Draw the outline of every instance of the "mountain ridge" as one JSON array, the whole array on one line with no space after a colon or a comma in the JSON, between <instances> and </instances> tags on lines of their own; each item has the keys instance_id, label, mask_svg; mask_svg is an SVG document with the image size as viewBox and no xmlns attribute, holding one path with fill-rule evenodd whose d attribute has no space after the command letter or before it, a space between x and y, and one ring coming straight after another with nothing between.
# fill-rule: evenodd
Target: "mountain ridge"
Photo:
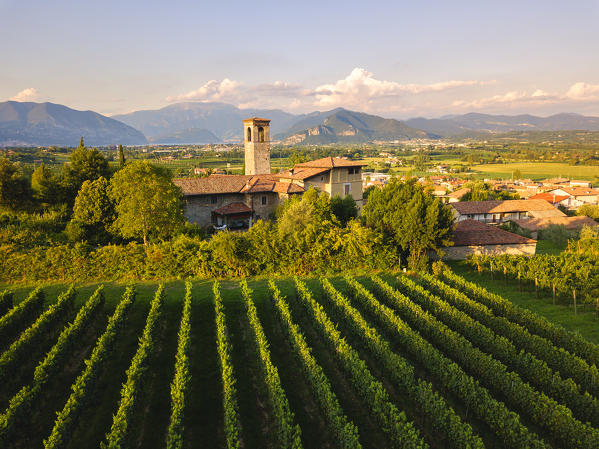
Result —
<instances>
[{"instance_id":1,"label":"mountain ridge","mask_svg":"<svg viewBox=\"0 0 599 449\"><path fill-rule=\"evenodd\" d=\"M7 101L0 104L0 146L73 146L77 144L82 136L88 145L104 145L121 143L127 145L146 144L147 140L141 132L117 120L104 116L93 111L79 111L63 105L48 102L42 103Z\"/></svg>"}]
</instances>

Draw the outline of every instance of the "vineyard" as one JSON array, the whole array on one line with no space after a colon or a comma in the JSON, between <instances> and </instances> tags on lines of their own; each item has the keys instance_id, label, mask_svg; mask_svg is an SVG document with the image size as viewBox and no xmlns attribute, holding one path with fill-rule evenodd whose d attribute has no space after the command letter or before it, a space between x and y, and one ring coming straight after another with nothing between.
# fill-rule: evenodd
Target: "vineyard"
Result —
<instances>
[{"instance_id":1,"label":"vineyard","mask_svg":"<svg viewBox=\"0 0 599 449\"><path fill-rule=\"evenodd\" d=\"M178 281L158 285L146 282L126 285L49 286L0 292L0 447L13 448L277 448L599 448L599 346L446 270L435 276L427 274L240 281Z\"/></svg>"}]
</instances>

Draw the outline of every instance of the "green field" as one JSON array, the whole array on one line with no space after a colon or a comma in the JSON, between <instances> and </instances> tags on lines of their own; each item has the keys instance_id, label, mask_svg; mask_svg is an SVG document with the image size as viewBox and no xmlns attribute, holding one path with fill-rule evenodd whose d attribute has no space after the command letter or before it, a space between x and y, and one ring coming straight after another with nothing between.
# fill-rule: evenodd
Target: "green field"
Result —
<instances>
[{"instance_id":1,"label":"green field","mask_svg":"<svg viewBox=\"0 0 599 449\"><path fill-rule=\"evenodd\" d=\"M576 179L598 180L599 174L599 166L571 165L564 163L534 162L513 162L515 163L473 165L472 170L483 174L488 177L495 178L497 177L507 179L511 178L514 171L520 170L523 178L530 178L536 180L557 177L566 177Z\"/></svg>"},{"instance_id":2,"label":"green field","mask_svg":"<svg viewBox=\"0 0 599 449\"><path fill-rule=\"evenodd\" d=\"M290 278L275 280L281 295L273 297L266 280L249 281L250 297L244 295L240 282L221 282L222 308L216 307L212 281L192 282L190 341L187 351L190 378L186 388L181 447L308 448L361 447L369 448L396 447L597 447L599 443L599 384L588 367L599 360L599 346L556 328L538 317L519 319L520 308L504 316L502 303L494 303L481 293L467 288L451 289L452 278L394 276L387 274L354 278L308 279L297 284ZM171 414L171 392L180 323L186 289L183 281L166 282L163 296L154 299L157 283L140 282L135 285L137 295L104 360L94 362L98 375L88 388L63 435L64 448L98 447L104 441L119 407L129 403L120 447L164 448ZM14 448L42 447L71 393L71 389L125 291L125 283L105 283L105 302L55 372L45 380L28 412L8 422L6 414L0 416L0 446ZM4 410L21 387L33 384L33 370L98 286L93 284L78 287L73 309L48 324L40 343L28 347L21 363L7 364L5 355L15 351L14 341L26 341L34 322L69 286L53 284L42 287L46 300L10 328L7 317L18 309L0 310L0 378L0 407ZM135 401L121 403L121 389L134 356L140 349L142 332L149 316L156 318L151 331L152 348L130 397ZM223 396L222 353L228 354L235 385L232 395ZM31 287L14 287L14 304L31 304ZM527 293L513 300L527 308ZM223 313L225 327L217 327L216 317ZM599 337L589 329L584 333L597 343ZM226 339L217 351L217 332ZM248 313L253 302L257 316ZM512 299L513 290L503 290Z\"/></svg>"}]
</instances>

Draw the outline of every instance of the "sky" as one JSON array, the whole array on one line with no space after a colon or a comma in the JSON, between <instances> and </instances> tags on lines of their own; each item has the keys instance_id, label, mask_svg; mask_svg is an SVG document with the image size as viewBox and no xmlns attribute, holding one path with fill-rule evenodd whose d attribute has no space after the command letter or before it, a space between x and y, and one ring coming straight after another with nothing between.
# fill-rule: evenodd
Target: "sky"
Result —
<instances>
[{"instance_id":1,"label":"sky","mask_svg":"<svg viewBox=\"0 0 599 449\"><path fill-rule=\"evenodd\" d=\"M599 0L543 1L398 1L244 1L122 0L118 1L0 0L0 101L48 101L108 115L160 108L180 101L223 102L243 108L279 108L294 114L341 107L393 118L433 117L470 112L549 115L565 111L599 116Z\"/></svg>"}]
</instances>

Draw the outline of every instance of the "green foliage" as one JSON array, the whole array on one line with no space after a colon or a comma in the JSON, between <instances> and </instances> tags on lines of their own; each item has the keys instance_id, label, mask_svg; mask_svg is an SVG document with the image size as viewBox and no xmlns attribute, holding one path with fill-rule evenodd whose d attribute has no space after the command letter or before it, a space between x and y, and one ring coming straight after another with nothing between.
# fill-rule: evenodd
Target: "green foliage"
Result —
<instances>
[{"instance_id":1,"label":"green foliage","mask_svg":"<svg viewBox=\"0 0 599 449\"><path fill-rule=\"evenodd\" d=\"M285 449L301 449L302 447L300 426L294 423L295 418L288 401L281 383L277 368L272 362L270 354L269 345L258 316L256 308L252 297L253 293L248 286L246 281L242 279L241 284L242 293L247 310L247 316L253 333L254 339L260 360L268 392L269 401L274 414L276 429L276 435L278 442L278 446Z\"/></svg>"},{"instance_id":2,"label":"green foliage","mask_svg":"<svg viewBox=\"0 0 599 449\"><path fill-rule=\"evenodd\" d=\"M288 305L274 281L270 280L269 285L273 300L278 311L280 320L285 328L287 335L296 355L300 362L320 408L327 419L328 430L332 432L340 447L347 449L358 449L362 447L359 441L358 429L345 415L322 368L311 353L311 349L308 345L297 324L292 321L291 312Z\"/></svg>"},{"instance_id":3,"label":"green foliage","mask_svg":"<svg viewBox=\"0 0 599 449\"><path fill-rule=\"evenodd\" d=\"M126 162L125 154L124 153L123 147L120 143L117 148L118 156L119 168L123 168L125 166Z\"/></svg>"},{"instance_id":4,"label":"green foliage","mask_svg":"<svg viewBox=\"0 0 599 449\"><path fill-rule=\"evenodd\" d=\"M28 181L24 177L21 167L18 163L14 163L5 157L0 157L0 208L14 209L21 209L28 204L31 194Z\"/></svg>"},{"instance_id":5,"label":"green foliage","mask_svg":"<svg viewBox=\"0 0 599 449\"><path fill-rule=\"evenodd\" d=\"M0 383L5 383L8 378L17 374L19 366L23 364L35 352L35 348L48 337L53 326L68 315L73 307L73 303L75 295L75 289L71 286L67 291L60 295L56 303L51 305L47 310L42 313L32 325L22 332L18 339L0 356Z\"/></svg>"},{"instance_id":6,"label":"green foliage","mask_svg":"<svg viewBox=\"0 0 599 449\"><path fill-rule=\"evenodd\" d=\"M565 447L591 448L599 444L599 431L572 416L572 412L541 391L535 389L502 363L477 347L482 338L474 337L471 341L448 326L434 315L438 312L430 313L405 295L426 302L425 309L432 308L434 303L435 310L446 309L445 305L431 297L423 288L404 276L398 276L399 286L403 293L393 289L379 278L373 277L380 290L404 316L410 316L409 322L431 342L453 358L462 366L467 369L483 384L501 393L508 403L525 412L534 423L545 430ZM456 310L448 308L444 315L448 317Z\"/></svg>"},{"instance_id":7,"label":"green foliage","mask_svg":"<svg viewBox=\"0 0 599 449\"><path fill-rule=\"evenodd\" d=\"M35 199L44 205L56 204L60 198L60 186L59 179L55 176L51 170L46 164L42 163L38 168L36 168L32 175L31 182L31 186L33 193Z\"/></svg>"},{"instance_id":8,"label":"green foliage","mask_svg":"<svg viewBox=\"0 0 599 449\"><path fill-rule=\"evenodd\" d=\"M27 298L11 309L4 315L0 319L0 342L8 343L10 340L20 328L22 322L33 316L42 309L44 300L44 295L40 287L36 287L27 297Z\"/></svg>"},{"instance_id":9,"label":"green foliage","mask_svg":"<svg viewBox=\"0 0 599 449\"><path fill-rule=\"evenodd\" d=\"M83 145L83 139L81 139L80 145L71 154L69 158L69 163L63 166L63 188L66 202L71 204L82 185L86 180L93 181L101 177L109 178L110 174L106 158L96 148L89 149Z\"/></svg>"},{"instance_id":10,"label":"green foliage","mask_svg":"<svg viewBox=\"0 0 599 449\"><path fill-rule=\"evenodd\" d=\"M331 198L330 203L331 211L334 216L338 219L342 226L345 226L352 218L357 218L358 214L358 209L355 201L351 195L346 195L343 199L338 195L336 195Z\"/></svg>"},{"instance_id":11,"label":"green foliage","mask_svg":"<svg viewBox=\"0 0 599 449\"><path fill-rule=\"evenodd\" d=\"M326 313L321 305L317 302L304 282L296 278L295 280L298 299L317 323L320 333L334 353L358 394L363 398L373 416L379 423L388 436L393 447L412 448L427 448L428 446L422 439L412 423L407 420L405 413L399 411L395 405L389 401L389 397L382 383L374 377L355 349L350 346Z\"/></svg>"},{"instance_id":12,"label":"green foliage","mask_svg":"<svg viewBox=\"0 0 599 449\"><path fill-rule=\"evenodd\" d=\"M374 190L370 195L367 203L362 210L362 221L369 227L379 232L400 249L401 256L406 259L411 269L417 269L422 267L426 259L426 251L432 250L441 253L440 246L450 246L453 218L450 210L442 205L439 199L424 191L423 187L414 180L404 182L394 179L381 190Z\"/></svg>"},{"instance_id":13,"label":"green foliage","mask_svg":"<svg viewBox=\"0 0 599 449\"><path fill-rule=\"evenodd\" d=\"M570 238L572 238L574 233L568 230L565 225L552 224L543 229L539 231L539 239L549 240L554 244L558 246L565 246Z\"/></svg>"},{"instance_id":14,"label":"green foliage","mask_svg":"<svg viewBox=\"0 0 599 449\"><path fill-rule=\"evenodd\" d=\"M394 336L400 347L430 373L436 381L462 401L474 415L486 423L495 434L504 447L521 448L521 447L542 448L547 446L541 441L520 422L518 415L508 409L504 403L495 399L487 389L481 386L475 378L468 374L457 364L447 357L401 319L395 311L377 299L375 295L360 283L350 278L346 278L352 288L355 298L367 307L378 319L389 332ZM391 295L401 295L377 277L372 278L375 289L385 297L385 292Z\"/></svg>"},{"instance_id":15,"label":"green foliage","mask_svg":"<svg viewBox=\"0 0 599 449\"><path fill-rule=\"evenodd\" d=\"M72 219L71 223L82 225L84 230L84 238L93 242L106 242L108 239L108 231L114 220L114 205L108 195L109 182L103 176L93 181L88 180L83 183L78 193L74 203ZM71 231L67 231L72 242L75 236Z\"/></svg>"},{"instance_id":16,"label":"green foliage","mask_svg":"<svg viewBox=\"0 0 599 449\"><path fill-rule=\"evenodd\" d=\"M580 207L576 210L576 215L583 216L587 216L599 222L599 205L595 205L587 204Z\"/></svg>"},{"instance_id":17,"label":"green foliage","mask_svg":"<svg viewBox=\"0 0 599 449\"><path fill-rule=\"evenodd\" d=\"M392 351L391 346L388 341L384 340L377 330L369 325L360 313L342 293L334 287L328 279L322 279L321 282L326 295L336 307L341 317L348 323L356 336L361 339L393 381L400 391L411 400L413 406L417 408L429 426L438 430L446 445L453 448L483 448L484 444L480 438L473 435L473 431L469 424L463 422L450 406L439 394L434 391L432 384L417 379L412 365L405 359ZM351 278L346 276L346 281L351 285L360 289L361 285ZM381 305L372 303L376 313Z\"/></svg>"},{"instance_id":18,"label":"green foliage","mask_svg":"<svg viewBox=\"0 0 599 449\"><path fill-rule=\"evenodd\" d=\"M168 429L166 445L167 449L182 449L184 440L184 416L186 403L190 401L186 398L191 379L190 366L191 326L192 286L191 281L187 281L183 308L178 336L178 341L175 365L175 372L173 380L171 384L171 415Z\"/></svg>"},{"instance_id":19,"label":"green foliage","mask_svg":"<svg viewBox=\"0 0 599 449\"><path fill-rule=\"evenodd\" d=\"M228 449L238 449L243 446L240 435L241 433L241 426L239 416L237 398L236 381L233 369L231 354L232 350L225 319L225 314L219 284L216 280L213 285L213 293L215 308L216 332L216 340L220 366L223 390L224 428L225 437Z\"/></svg>"},{"instance_id":20,"label":"green foliage","mask_svg":"<svg viewBox=\"0 0 599 449\"><path fill-rule=\"evenodd\" d=\"M109 319L105 332L98 339L90 357L86 360L84 369L74 382L71 394L63 408L57 415L51 434L44 442L44 449L55 449L67 447L79 416L84 408L91 400L95 392L94 388L111 351L116 341L119 331L124 324L135 298L135 289L130 285L126 290L121 301L113 314Z\"/></svg>"},{"instance_id":21,"label":"green foliage","mask_svg":"<svg viewBox=\"0 0 599 449\"><path fill-rule=\"evenodd\" d=\"M180 199L181 195L180 188L172 183L170 172L146 161L135 161L127 165L115 174L110 182L109 191L109 198L115 203L116 218L113 223L112 230L125 238L142 238L146 244L148 236L169 237L184 221Z\"/></svg>"},{"instance_id":22,"label":"green foliage","mask_svg":"<svg viewBox=\"0 0 599 449\"><path fill-rule=\"evenodd\" d=\"M130 443L126 442L129 433L131 416L141 393L142 383L148 371L149 360L154 350L164 302L164 286L160 284L151 303L145 326L137 350L127 371L127 379L121 390L121 396L118 409L113 419L110 431L106 436L106 440L99 445L103 449L117 449L130 447Z\"/></svg>"}]
</instances>

